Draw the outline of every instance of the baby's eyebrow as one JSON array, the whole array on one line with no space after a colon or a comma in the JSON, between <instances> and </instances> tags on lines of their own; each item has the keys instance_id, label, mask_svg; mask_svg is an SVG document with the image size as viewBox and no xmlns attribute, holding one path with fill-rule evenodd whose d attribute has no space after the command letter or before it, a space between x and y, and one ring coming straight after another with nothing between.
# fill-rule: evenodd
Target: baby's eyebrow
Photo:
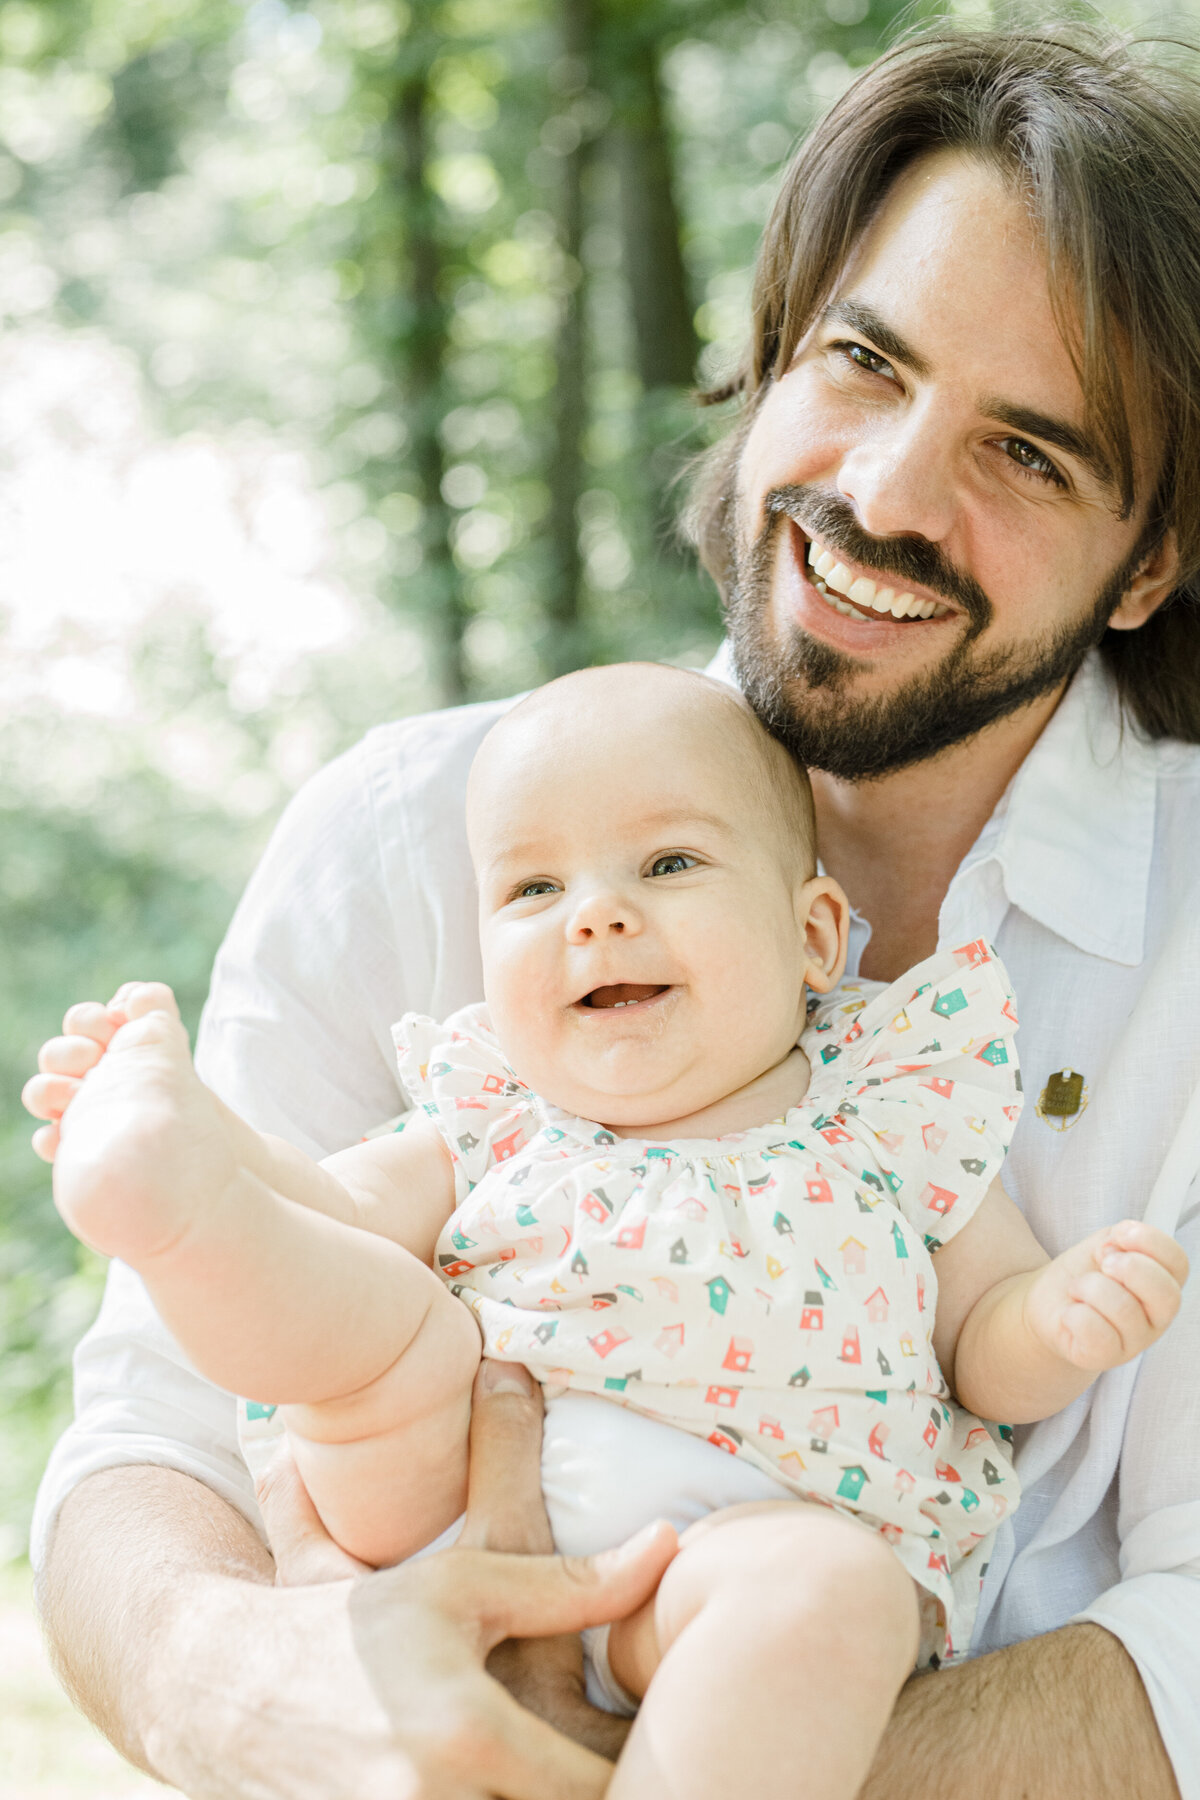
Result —
<instances>
[{"instance_id":1,"label":"baby's eyebrow","mask_svg":"<svg viewBox=\"0 0 1200 1800\"><path fill-rule=\"evenodd\" d=\"M728 836L734 835L736 827L727 817L692 807L666 808L638 816L638 826L652 832L670 828L676 830L692 825L700 825Z\"/></svg>"},{"instance_id":2,"label":"baby's eyebrow","mask_svg":"<svg viewBox=\"0 0 1200 1800\"><path fill-rule=\"evenodd\" d=\"M508 867L512 864L533 866L545 858L547 847L545 842L524 841L513 844L507 841L493 852L488 851L482 860L485 871Z\"/></svg>"},{"instance_id":3,"label":"baby's eyebrow","mask_svg":"<svg viewBox=\"0 0 1200 1800\"><path fill-rule=\"evenodd\" d=\"M630 823L630 835L639 837L663 834L672 838L690 827L701 826L729 838L736 836L736 825L726 817L684 804L678 807L666 807L637 815ZM549 861L555 860L555 846L544 839L506 841L493 851L484 846L481 858L481 875L504 874L516 867L536 873Z\"/></svg>"}]
</instances>

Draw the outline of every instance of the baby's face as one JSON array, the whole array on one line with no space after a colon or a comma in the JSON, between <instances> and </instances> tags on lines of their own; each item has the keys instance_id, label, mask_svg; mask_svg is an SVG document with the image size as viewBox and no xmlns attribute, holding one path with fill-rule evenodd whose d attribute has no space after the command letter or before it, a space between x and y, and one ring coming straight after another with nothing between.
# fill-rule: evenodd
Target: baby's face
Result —
<instances>
[{"instance_id":1,"label":"baby's face","mask_svg":"<svg viewBox=\"0 0 1200 1800\"><path fill-rule=\"evenodd\" d=\"M746 779L746 766L702 707L670 704L649 681L644 703L587 705L576 700L565 714L511 720L472 773L469 816L480 891L485 993L494 1027L517 1074L536 1091L571 1113L611 1125L649 1127L685 1118L751 1082L788 1055L803 1025L806 957L803 861L780 850L778 815Z\"/></svg>"}]
</instances>

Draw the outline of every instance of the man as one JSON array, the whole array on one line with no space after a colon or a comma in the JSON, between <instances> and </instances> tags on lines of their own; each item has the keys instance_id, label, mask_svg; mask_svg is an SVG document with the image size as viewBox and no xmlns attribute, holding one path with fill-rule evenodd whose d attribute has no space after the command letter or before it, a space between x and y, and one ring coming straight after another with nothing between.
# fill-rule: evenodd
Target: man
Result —
<instances>
[{"instance_id":1,"label":"man","mask_svg":"<svg viewBox=\"0 0 1200 1800\"><path fill-rule=\"evenodd\" d=\"M1188 901L1200 878L1200 626L1190 585L1200 562L1200 97L1178 77L1140 75L1123 51L1086 38L991 34L926 38L879 62L841 101L791 166L764 242L741 424L712 460L694 511L698 540L727 597L735 671L762 717L813 769L824 863L856 903L852 966L889 980L944 940L995 937L1020 997L1026 1103L1005 1179L1051 1254L1106 1221L1148 1207L1197 1256L1197 1163L1175 1139L1200 1068L1200 930ZM508 1560L459 1550L349 1585L272 1590L226 1400L189 1375L126 1274L115 1270L99 1323L79 1353L80 1416L46 1477L41 1529L58 1513L41 1584L47 1622L78 1697L131 1755L200 1796L579 1794L601 1791L597 1764L498 1700L477 1666L498 1635L566 1631L654 1576L644 1547L569 1593L555 1564L534 1559L525 1603ZM907 1800L971 1780L993 1795L1200 1796L1200 1389L1200 1283L1162 1344L1021 1439L1022 1507L998 1544L984 1587L974 1661L908 1684L865 1794ZM470 755L498 709L487 705L379 730L297 798L249 890L219 963L201 1048L208 1078L258 1124L316 1149L340 1145L397 1109L388 1024L409 1006L441 1016L479 994L474 908L459 805ZM492 1391L478 1400L474 1543L539 1549L528 1400ZM298 1554L344 1567L293 1508L286 1516Z\"/></svg>"}]
</instances>

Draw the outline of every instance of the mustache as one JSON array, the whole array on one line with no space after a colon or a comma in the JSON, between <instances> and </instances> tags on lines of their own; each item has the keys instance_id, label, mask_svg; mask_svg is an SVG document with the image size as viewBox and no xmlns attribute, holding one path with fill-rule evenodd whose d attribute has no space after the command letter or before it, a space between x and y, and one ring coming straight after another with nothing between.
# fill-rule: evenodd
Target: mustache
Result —
<instances>
[{"instance_id":1,"label":"mustache","mask_svg":"<svg viewBox=\"0 0 1200 1800\"><path fill-rule=\"evenodd\" d=\"M847 501L805 485L790 485L771 490L764 500L769 519L763 537L777 529L780 517L790 517L811 537L818 537L824 546L879 574L913 584L961 607L971 621L973 637L990 623L994 609L983 589L972 577L957 569L931 541L916 537L876 538L863 531Z\"/></svg>"}]
</instances>

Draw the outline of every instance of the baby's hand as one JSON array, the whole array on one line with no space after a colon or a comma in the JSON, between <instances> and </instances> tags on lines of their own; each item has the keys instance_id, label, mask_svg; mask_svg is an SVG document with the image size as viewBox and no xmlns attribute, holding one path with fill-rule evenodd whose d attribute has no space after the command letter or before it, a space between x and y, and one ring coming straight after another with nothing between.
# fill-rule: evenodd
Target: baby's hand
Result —
<instances>
[{"instance_id":1,"label":"baby's hand","mask_svg":"<svg viewBox=\"0 0 1200 1800\"><path fill-rule=\"evenodd\" d=\"M1182 1286L1188 1275L1188 1259L1178 1243L1164 1232L1141 1221L1126 1220L1093 1234L1046 1265L1031 1284L1026 1300L1026 1321L1037 1338L1056 1354L1078 1368L1098 1373L1129 1361L1160 1338L1180 1308Z\"/></svg>"}]
</instances>

